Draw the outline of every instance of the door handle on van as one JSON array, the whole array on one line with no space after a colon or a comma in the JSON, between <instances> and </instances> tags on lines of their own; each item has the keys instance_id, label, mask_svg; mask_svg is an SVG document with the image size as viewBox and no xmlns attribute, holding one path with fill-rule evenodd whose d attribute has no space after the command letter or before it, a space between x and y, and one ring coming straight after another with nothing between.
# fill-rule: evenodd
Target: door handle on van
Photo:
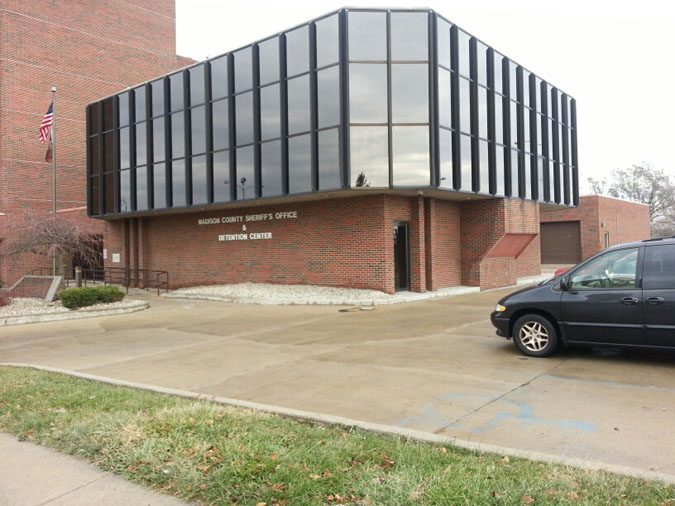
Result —
<instances>
[{"instance_id":1,"label":"door handle on van","mask_svg":"<svg viewBox=\"0 0 675 506\"><path fill-rule=\"evenodd\" d=\"M638 298L630 297L625 297L621 299L621 303L625 305L634 305L639 303L639 299Z\"/></svg>"},{"instance_id":2,"label":"door handle on van","mask_svg":"<svg viewBox=\"0 0 675 506\"><path fill-rule=\"evenodd\" d=\"M665 301L666 300L662 297L650 297L646 299L646 301L648 304L657 305L663 304Z\"/></svg>"}]
</instances>

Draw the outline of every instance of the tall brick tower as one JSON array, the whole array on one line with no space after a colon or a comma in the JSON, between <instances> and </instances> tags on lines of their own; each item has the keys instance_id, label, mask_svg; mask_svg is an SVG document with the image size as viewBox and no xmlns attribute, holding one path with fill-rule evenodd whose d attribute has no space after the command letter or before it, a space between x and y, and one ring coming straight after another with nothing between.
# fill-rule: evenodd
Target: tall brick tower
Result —
<instances>
[{"instance_id":1,"label":"tall brick tower","mask_svg":"<svg viewBox=\"0 0 675 506\"><path fill-rule=\"evenodd\" d=\"M0 238L7 239L13 228L11 223L27 213L35 215L51 213L51 164L45 161L46 146L38 140L38 127L52 99L51 87L56 87L55 113L57 160L57 213L87 224L102 233L104 223L86 218L86 193L85 108L88 103L174 69L187 65L192 61L175 55L175 0L0 0ZM0 281L7 286L33 268L49 266L48 259L34 255L0 259Z\"/></svg>"}]
</instances>

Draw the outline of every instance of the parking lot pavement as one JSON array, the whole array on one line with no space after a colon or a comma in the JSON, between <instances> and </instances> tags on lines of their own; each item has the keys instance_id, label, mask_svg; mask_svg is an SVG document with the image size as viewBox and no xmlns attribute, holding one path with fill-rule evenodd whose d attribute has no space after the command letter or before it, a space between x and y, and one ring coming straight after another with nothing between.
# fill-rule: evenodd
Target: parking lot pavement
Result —
<instances>
[{"instance_id":1,"label":"parking lot pavement","mask_svg":"<svg viewBox=\"0 0 675 506\"><path fill-rule=\"evenodd\" d=\"M152 307L143 313L0 329L0 361L45 365L130 381L175 388L428 431L468 440L660 472L675 476L675 354L580 349L568 350L544 360L521 356L510 342L495 336L487 315L505 291L494 291L372 309L315 306L258 306L147 297Z\"/></svg>"}]
</instances>

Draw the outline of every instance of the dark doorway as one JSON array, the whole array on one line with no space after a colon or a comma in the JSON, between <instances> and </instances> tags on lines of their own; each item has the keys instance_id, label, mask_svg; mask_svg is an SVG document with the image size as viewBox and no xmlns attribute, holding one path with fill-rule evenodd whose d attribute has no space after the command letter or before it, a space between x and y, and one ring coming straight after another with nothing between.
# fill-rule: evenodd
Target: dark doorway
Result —
<instances>
[{"instance_id":1,"label":"dark doorway","mask_svg":"<svg viewBox=\"0 0 675 506\"><path fill-rule=\"evenodd\" d=\"M409 274L409 256L408 233L408 223L394 223L394 257L395 279L395 291L405 291L410 289Z\"/></svg>"}]
</instances>

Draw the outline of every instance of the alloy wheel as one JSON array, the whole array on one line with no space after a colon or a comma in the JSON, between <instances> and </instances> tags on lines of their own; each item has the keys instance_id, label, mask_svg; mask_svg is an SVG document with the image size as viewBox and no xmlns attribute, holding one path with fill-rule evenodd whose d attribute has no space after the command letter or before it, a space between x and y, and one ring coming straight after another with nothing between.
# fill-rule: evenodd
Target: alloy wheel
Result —
<instances>
[{"instance_id":1,"label":"alloy wheel","mask_svg":"<svg viewBox=\"0 0 675 506\"><path fill-rule=\"evenodd\" d=\"M538 352L544 349L549 342L549 335L544 325L536 321L529 321L522 325L519 334L519 338L524 347L533 352Z\"/></svg>"}]
</instances>

